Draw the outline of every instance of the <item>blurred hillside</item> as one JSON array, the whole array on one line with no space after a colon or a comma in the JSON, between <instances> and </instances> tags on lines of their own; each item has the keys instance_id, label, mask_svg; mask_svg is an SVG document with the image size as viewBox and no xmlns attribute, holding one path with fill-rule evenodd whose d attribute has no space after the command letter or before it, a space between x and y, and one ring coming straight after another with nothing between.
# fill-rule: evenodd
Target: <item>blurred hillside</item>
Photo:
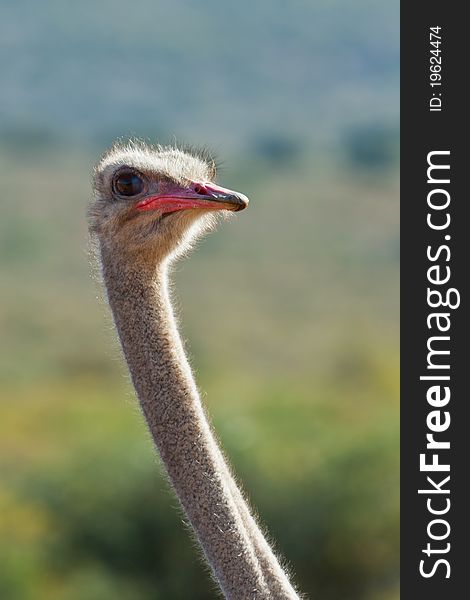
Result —
<instances>
[{"instance_id":1,"label":"blurred hillside","mask_svg":"<svg viewBox=\"0 0 470 600\"><path fill-rule=\"evenodd\" d=\"M222 156L219 183L246 193L252 199L249 210L220 225L173 273L182 329L201 390L225 449L281 551L289 559L301 591L324 600L397 600L398 596L398 80L398 5L360 0L353 5L339 0L237 3L141 0L133 5L119 1L69 3L21 1L1 4L0 180L2 184L0 231L1 304L0 425L0 598L7 600L200 600L216 597L153 452L124 369L108 312L88 254L85 211L90 193L90 172L97 155L115 135L136 134L168 141L174 136L212 146Z\"/></svg>"},{"instance_id":2,"label":"blurred hillside","mask_svg":"<svg viewBox=\"0 0 470 600\"><path fill-rule=\"evenodd\" d=\"M280 0L240 0L236 2L174 0L141 0L133 5L123 0L84 0L79 3L43 0L40 9L34 0L19 0L14 3L1 3L0 24L2 88L0 111L0 132L9 137L22 136L32 142L62 140L107 142L115 136L132 133L145 136L172 135L221 147L241 148L261 135L280 134L316 146L341 143L343 132L360 123L385 122L396 127L398 116L398 4L391 2L328 0L284 2Z\"/></svg>"}]
</instances>

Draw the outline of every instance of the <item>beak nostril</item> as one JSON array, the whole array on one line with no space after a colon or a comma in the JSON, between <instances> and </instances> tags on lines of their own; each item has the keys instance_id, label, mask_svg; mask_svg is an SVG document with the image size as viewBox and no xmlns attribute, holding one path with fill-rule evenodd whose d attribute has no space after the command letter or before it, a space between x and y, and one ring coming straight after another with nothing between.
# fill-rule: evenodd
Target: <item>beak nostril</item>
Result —
<instances>
[{"instance_id":1,"label":"beak nostril","mask_svg":"<svg viewBox=\"0 0 470 600\"><path fill-rule=\"evenodd\" d=\"M194 195L196 201L199 201L199 197L212 205L212 209L217 204L223 204L227 210L237 211L242 210L248 206L248 198L242 194L222 187L210 182L205 183L200 181L192 181L189 192Z\"/></svg>"}]
</instances>

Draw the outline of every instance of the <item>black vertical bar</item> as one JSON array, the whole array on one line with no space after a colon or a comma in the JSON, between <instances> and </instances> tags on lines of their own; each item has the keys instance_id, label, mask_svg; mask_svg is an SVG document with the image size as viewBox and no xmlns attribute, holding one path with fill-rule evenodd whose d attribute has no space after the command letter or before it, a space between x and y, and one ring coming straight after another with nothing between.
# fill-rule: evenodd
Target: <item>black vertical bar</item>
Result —
<instances>
[{"instance_id":1,"label":"black vertical bar","mask_svg":"<svg viewBox=\"0 0 470 600\"><path fill-rule=\"evenodd\" d=\"M424 3L403 2L401 6L401 261L401 534L401 600L470 598L466 583L470 570L468 539L470 503L470 443L469 394L464 376L470 371L469 326L470 199L466 184L470 168L468 97L466 93L469 69L468 22L464 19L464 3L431 0ZM460 307L429 307L427 287L445 294L453 287L460 295ZM449 387L451 396L447 405L431 406L427 399L428 388L439 385ZM450 165L450 170L431 170L431 179L450 179L450 183L427 182L428 152L449 151L449 155L434 155L433 162ZM425 472L420 470L420 456L424 452L428 464L437 453L439 463L450 465L450 471ZM434 349L450 350L450 354L434 355L432 362L443 368L429 369L427 343L432 336L449 336L450 340L433 340ZM450 441L450 449L426 449L427 435L432 433L435 440ZM433 426L445 424L446 411L451 419L449 428L437 433L428 428L427 417ZM435 225L444 224L447 212L451 221L446 229L432 229L427 223L428 212ZM431 271L431 278L443 279L451 271L448 283L430 283L427 269L437 265L440 269ZM430 203L444 205L449 193L450 205L441 211L428 206L428 194L433 190ZM449 331L439 331L436 318L427 319L433 313L446 314L439 321L442 327L450 322ZM439 27L440 45L432 45L431 27ZM435 490L436 485L450 493L418 493L418 489ZM420 380L420 376L449 376L450 380ZM430 86L433 72L439 72L441 85ZM439 515L429 512L428 500L432 510L448 511ZM458 294L450 293L452 304L456 304ZM441 70L429 67L440 62ZM427 416L438 409L440 416ZM432 56L441 57L440 61L431 61ZM438 302L436 293L431 301ZM428 247L433 258L427 256ZM426 479L433 478L434 485ZM450 480L442 485L448 475Z\"/></svg>"}]
</instances>

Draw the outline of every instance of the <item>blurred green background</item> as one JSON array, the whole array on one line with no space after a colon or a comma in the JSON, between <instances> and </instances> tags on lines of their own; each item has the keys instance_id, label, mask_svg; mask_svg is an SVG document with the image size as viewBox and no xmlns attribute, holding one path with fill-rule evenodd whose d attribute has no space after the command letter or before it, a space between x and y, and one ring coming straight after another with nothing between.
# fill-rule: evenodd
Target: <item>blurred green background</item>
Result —
<instances>
[{"instance_id":1,"label":"blurred green background","mask_svg":"<svg viewBox=\"0 0 470 600\"><path fill-rule=\"evenodd\" d=\"M0 3L0 142L1 216L0 220L2 383L0 406L0 599L5 600L141 600L213 598L217 595L154 453L125 371L99 284L91 276L84 211L90 195L90 169L97 156L115 136L132 134L171 142L174 137L211 146L224 159L218 181L250 195L251 208L204 240L190 258L177 266L175 277L182 327L202 391L221 441L278 547L293 568L297 585L310 597L325 600L397 600L398 587L398 2L363 0L264 0L225 2L219 0L99 1L20 0Z\"/></svg>"}]
</instances>

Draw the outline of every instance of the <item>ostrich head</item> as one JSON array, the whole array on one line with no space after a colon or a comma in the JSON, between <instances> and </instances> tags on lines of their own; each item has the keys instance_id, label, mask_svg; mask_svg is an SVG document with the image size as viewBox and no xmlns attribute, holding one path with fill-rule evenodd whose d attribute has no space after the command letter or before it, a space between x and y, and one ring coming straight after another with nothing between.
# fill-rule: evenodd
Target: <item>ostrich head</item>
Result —
<instances>
[{"instance_id":1,"label":"ostrich head","mask_svg":"<svg viewBox=\"0 0 470 600\"><path fill-rule=\"evenodd\" d=\"M154 261L161 261L178 256L186 250L194 239L213 225L215 213L223 214L244 209L249 204L246 196L219 186L215 184L215 162L205 153L183 150L173 147L152 146L139 142L129 142L125 144L116 144L102 156L94 171L94 198L89 209L90 231L98 236L101 246L109 250L141 257L146 256Z\"/></svg>"}]
</instances>

